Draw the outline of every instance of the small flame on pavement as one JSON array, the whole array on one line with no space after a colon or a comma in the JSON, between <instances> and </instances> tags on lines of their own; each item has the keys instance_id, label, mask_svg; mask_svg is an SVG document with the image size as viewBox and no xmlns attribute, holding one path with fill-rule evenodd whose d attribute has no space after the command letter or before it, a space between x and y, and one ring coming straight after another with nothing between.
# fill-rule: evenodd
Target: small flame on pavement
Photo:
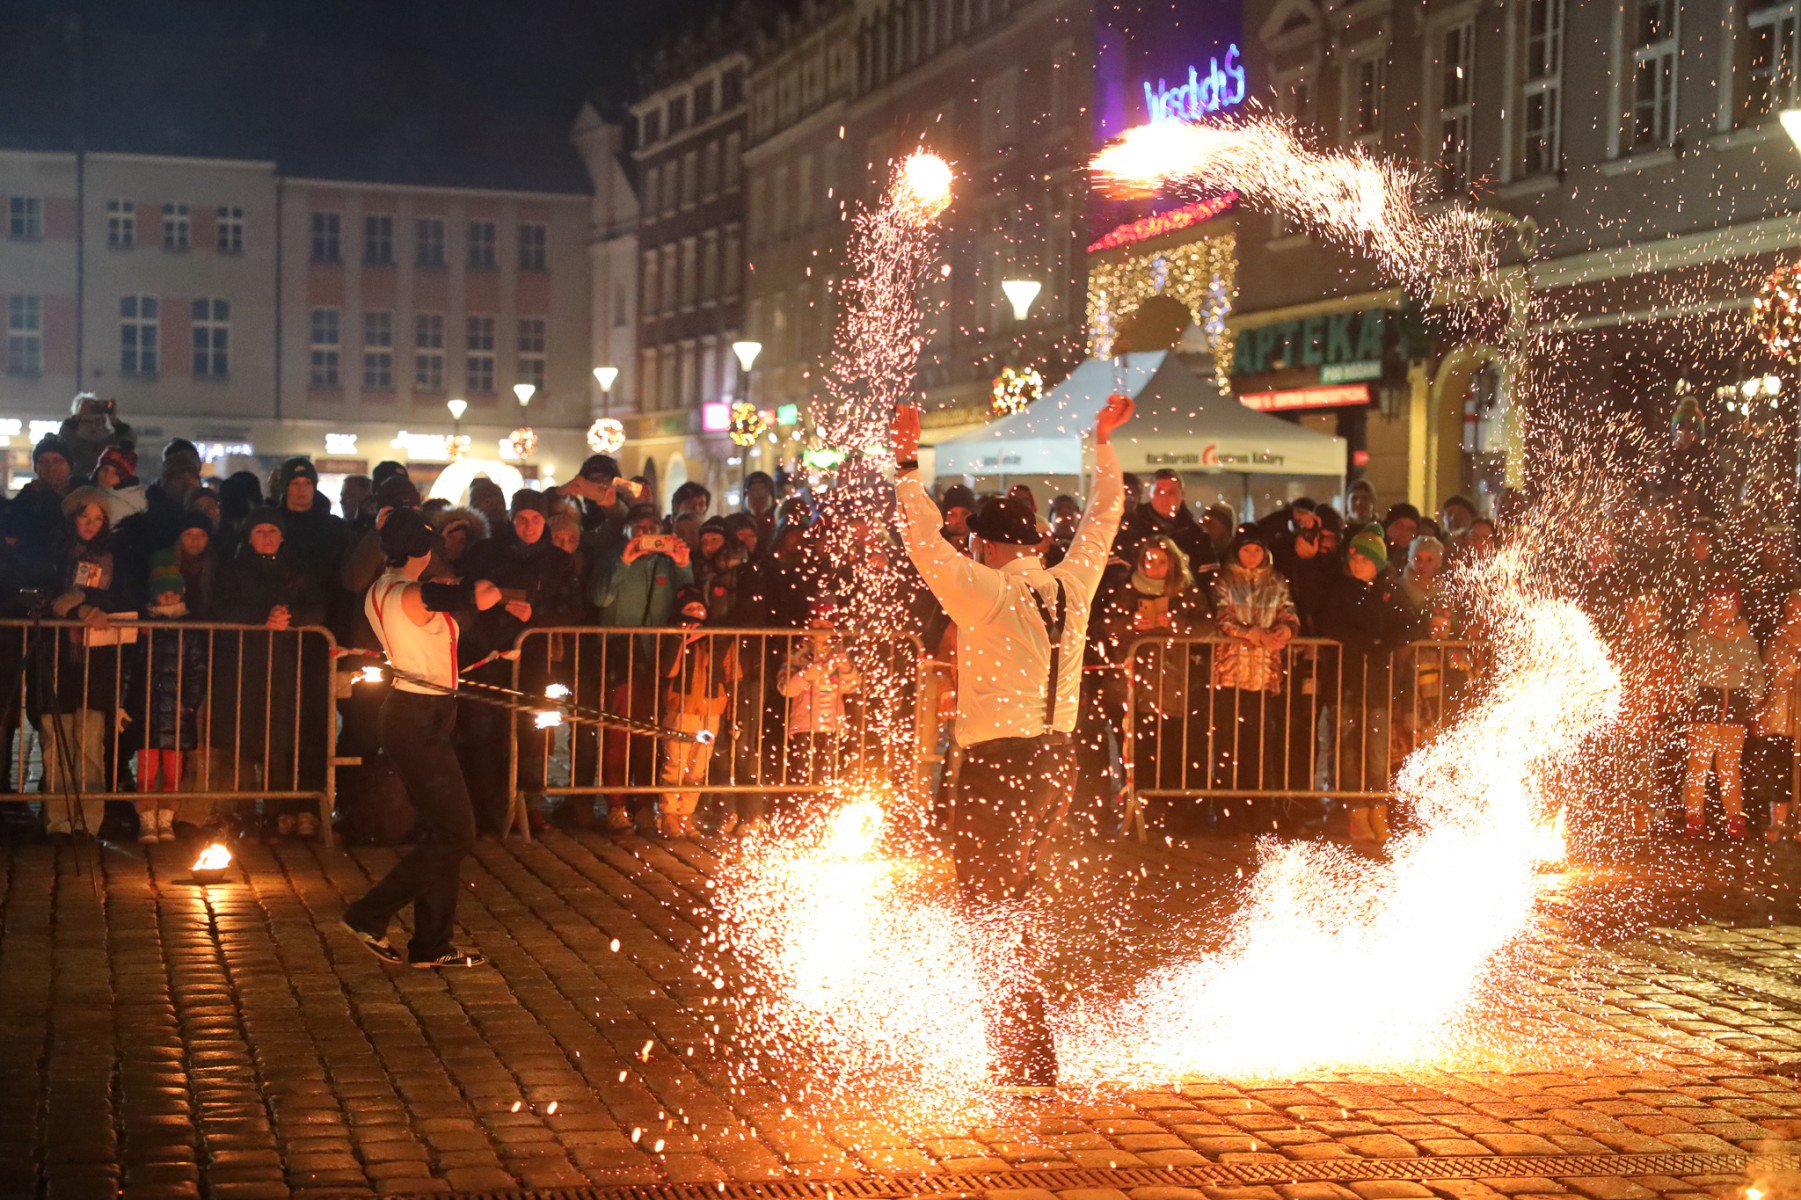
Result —
<instances>
[{"instance_id":1,"label":"small flame on pavement","mask_svg":"<svg viewBox=\"0 0 1801 1200\"><path fill-rule=\"evenodd\" d=\"M232 864L232 856L230 851L223 843L213 842L205 847L193 865L192 870L198 872L211 872L222 871Z\"/></svg>"}]
</instances>

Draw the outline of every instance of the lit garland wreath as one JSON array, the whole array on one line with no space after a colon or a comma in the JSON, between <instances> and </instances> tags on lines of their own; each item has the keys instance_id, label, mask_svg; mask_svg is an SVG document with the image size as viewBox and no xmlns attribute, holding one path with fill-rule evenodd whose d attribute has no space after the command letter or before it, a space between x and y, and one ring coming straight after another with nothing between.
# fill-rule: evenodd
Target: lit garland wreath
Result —
<instances>
[{"instance_id":1,"label":"lit garland wreath","mask_svg":"<svg viewBox=\"0 0 1801 1200\"><path fill-rule=\"evenodd\" d=\"M768 422L753 404L740 400L732 406L729 436L734 445L745 448L755 445L768 431Z\"/></svg>"},{"instance_id":2,"label":"lit garland wreath","mask_svg":"<svg viewBox=\"0 0 1801 1200\"><path fill-rule=\"evenodd\" d=\"M523 426L513 430L509 436L509 446L514 455L520 459L528 458L534 453L538 443L538 436L532 428Z\"/></svg>"},{"instance_id":3,"label":"lit garland wreath","mask_svg":"<svg viewBox=\"0 0 1801 1200\"><path fill-rule=\"evenodd\" d=\"M587 444L593 452L601 454L614 454L624 445L626 438L624 426L619 420L611 418L599 418L592 423L587 432L586 437Z\"/></svg>"},{"instance_id":4,"label":"lit garland wreath","mask_svg":"<svg viewBox=\"0 0 1801 1200\"><path fill-rule=\"evenodd\" d=\"M1027 367L1017 370L1007 366L994 380L991 391L991 410L998 415L1006 415L1019 412L1042 396L1044 388L1043 378L1035 368Z\"/></svg>"},{"instance_id":5,"label":"lit garland wreath","mask_svg":"<svg viewBox=\"0 0 1801 1200\"><path fill-rule=\"evenodd\" d=\"M451 461L459 461L467 457L472 447L472 438L468 435L456 434L447 439L447 446L448 456Z\"/></svg>"},{"instance_id":6,"label":"lit garland wreath","mask_svg":"<svg viewBox=\"0 0 1801 1200\"><path fill-rule=\"evenodd\" d=\"M1778 268L1762 284L1754 302L1754 329L1765 346L1778 355L1791 361L1801 358L1801 261Z\"/></svg>"}]
</instances>

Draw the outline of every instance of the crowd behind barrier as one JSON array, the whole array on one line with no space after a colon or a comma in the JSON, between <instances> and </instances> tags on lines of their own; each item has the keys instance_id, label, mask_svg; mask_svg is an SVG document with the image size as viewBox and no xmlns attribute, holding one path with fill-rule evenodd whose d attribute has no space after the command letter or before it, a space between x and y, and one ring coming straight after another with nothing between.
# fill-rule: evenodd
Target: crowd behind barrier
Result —
<instances>
[{"instance_id":1,"label":"crowd behind barrier","mask_svg":"<svg viewBox=\"0 0 1801 1200\"><path fill-rule=\"evenodd\" d=\"M195 445L173 437L142 476L136 439L108 402L80 395L61 430L33 448L33 476L0 502L0 694L7 726L0 775L12 796L37 802L51 834L94 832L111 800L116 834L163 841L184 823L280 836L323 836L334 819L353 840L400 841L411 830L410 804L375 742L382 685L352 685L357 656L377 648L361 600L384 566L377 529L394 508L423 509L435 533L427 581L488 580L504 603L456 614L463 677L534 696L561 684L577 705L682 730L679 741L582 721L542 730L523 714L460 699L456 747L483 834L559 821L675 837L757 830L777 807L859 777L918 784L940 811L956 768L957 634L892 536L786 476L747 475L740 510L723 515L705 486L682 484L665 510L608 455L592 455L571 479L508 496L478 477L464 505L424 500L404 464L384 462L328 500L308 459L207 480ZM1493 557L1533 501L1504 492L1487 515L1459 496L1429 515L1405 503L1383 507L1363 480L1327 504L1298 497L1254 523L1224 504L1191 505L1174 471L1127 481L1127 510L1092 609L1078 729L1066 756L1073 811L1097 828L1146 829L1146 816L1249 831L1330 829L1379 846L1389 830L1385 799L1396 763L1461 710L1491 667L1484 613L1460 582ZM1792 529L1773 522L1754 485L1732 492L1713 468L1695 413L1679 410L1667 456L1647 468L1642 496L1615 501L1609 519L1534 560L1535 583L1580 605L1611 650L1625 682L1621 720L1603 747L1629 829L1801 841L1793 811L1796 681L1801 671L1801 570ZM833 559L833 544L887 559L901 578L890 638L844 627L859 564ZM1084 519L1076 497L1055 496L1042 509L1043 556L1054 563ZM958 485L939 492L944 537L963 551L980 497ZM1028 488L1010 494L1040 512Z\"/></svg>"}]
</instances>

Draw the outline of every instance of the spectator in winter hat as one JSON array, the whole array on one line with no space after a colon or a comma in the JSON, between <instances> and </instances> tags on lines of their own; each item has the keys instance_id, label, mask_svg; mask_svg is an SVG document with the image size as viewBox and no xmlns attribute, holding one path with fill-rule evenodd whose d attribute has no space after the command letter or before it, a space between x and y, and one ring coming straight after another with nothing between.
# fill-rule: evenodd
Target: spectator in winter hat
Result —
<instances>
[{"instance_id":1,"label":"spectator in winter hat","mask_svg":"<svg viewBox=\"0 0 1801 1200\"><path fill-rule=\"evenodd\" d=\"M963 484L955 484L945 489L941 503L943 518L942 534L960 549L966 547L970 521L977 508L977 501L973 490Z\"/></svg>"},{"instance_id":2,"label":"spectator in winter hat","mask_svg":"<svg viewBox=\"0 0 1801 1200\"><path fill-rule=\"evenodd\" d=\"M347 523L330 511L330 505L321 501L316 490L318 473L312 461L302 455L285 460L275 473L272 500L280 511L285 551L289 559L315 580L336 579L349 546L350 536ZM334 599L340 600L340 607L348 607L348 599L334 588Z\"/></svg>"},{"instance_id":3,"label":"spectator in winter hat","mask_svg":"<svg viewBox=\"0 0 1801 1200\"><path fill-rule=\"evenodd\" d=\"M146 512L148 504L146 489L136 476L137 456L134 451L117 447L109 447L100 455L95 472L94 483L108 495L108 516L116 530L128 519Z\"/></svg>"},{"instance_id":4,"label":"spectator in winter hat","mask_svg":"<svg viewBox=\"0 0 1801 1200\"><path fill-rule=\"evenodd\" d=\"M88 476L92 474L101 453L110 446L135 446L135 435L130 426L118 420L114 403L83 391L75 396L71 404L71 416L63 421L58 432L69 446L71 470L77 475Z\"/></svg>"}]
</instances>

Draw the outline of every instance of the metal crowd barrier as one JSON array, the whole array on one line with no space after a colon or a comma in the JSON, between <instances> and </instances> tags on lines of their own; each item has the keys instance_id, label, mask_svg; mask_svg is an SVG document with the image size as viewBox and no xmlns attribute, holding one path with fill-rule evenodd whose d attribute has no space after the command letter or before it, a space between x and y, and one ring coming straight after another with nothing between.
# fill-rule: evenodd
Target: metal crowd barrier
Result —
<instances>
[{"instance_id":1,"label":"metal crowd barrier","mask_svg":"<svg viewBox=\"0 0 1801 1200\"><path fill-rule=\"evenodd\" d=\"M329 842L335 780L332 663L337 644L328 630L312 626L283 630L211 621L111 619L104 628L62 619L0 620L0 801L43 801L52 820L66 817L73 828L97 833L106 800L145 801L151 793L176 803L184 819L217 815L218 808L256 801L309 803L317 808L321 838Z\"/></svg>"},{"instance_id":2,"label":"metal crowd barrier","mask_svg":"<svg viewBox=\"0 0 1801 1200\"><path fill-rule=\"evenodd\" d=\"M852 778L885 779L912 791L932 750L920 737L928 691L921 681L926 662L917 636L799 630L554 627L528 630L517 639L511 664L486 668L496 681L537 696L555 684L568 689L573 704L627 718L715 735L710 747L695 747L613 727L576 724L539 730L530 716L467 708L458 715L514 729L493 744L508 746L504 770L510 822L530 838L526 796L615 797L704 794L769 797L819 795Z\"/></svg>"},{"instance_id":3,"label":"metal crowd barrier","mask_svg":"<svg viewBox=\"0 0 1801 1200\"><path fill-rule=\"evenodd\" d=\"M1214 635L1187 637L1140 637L1129 645L1115 683L1102 676L1097 699L1098 720L1088 740L1114 738L1123 779L1124 827L1146 840L1145 801L1187 799L1260 801L1288 815L1318 809L1321 801L1386 797L1398 762L1455 716L1488 665L1481 648L1468 642L1424 641L1366 655L1328 639L1296 638L1277 651Z\"/></svg>"}]
</instances>

